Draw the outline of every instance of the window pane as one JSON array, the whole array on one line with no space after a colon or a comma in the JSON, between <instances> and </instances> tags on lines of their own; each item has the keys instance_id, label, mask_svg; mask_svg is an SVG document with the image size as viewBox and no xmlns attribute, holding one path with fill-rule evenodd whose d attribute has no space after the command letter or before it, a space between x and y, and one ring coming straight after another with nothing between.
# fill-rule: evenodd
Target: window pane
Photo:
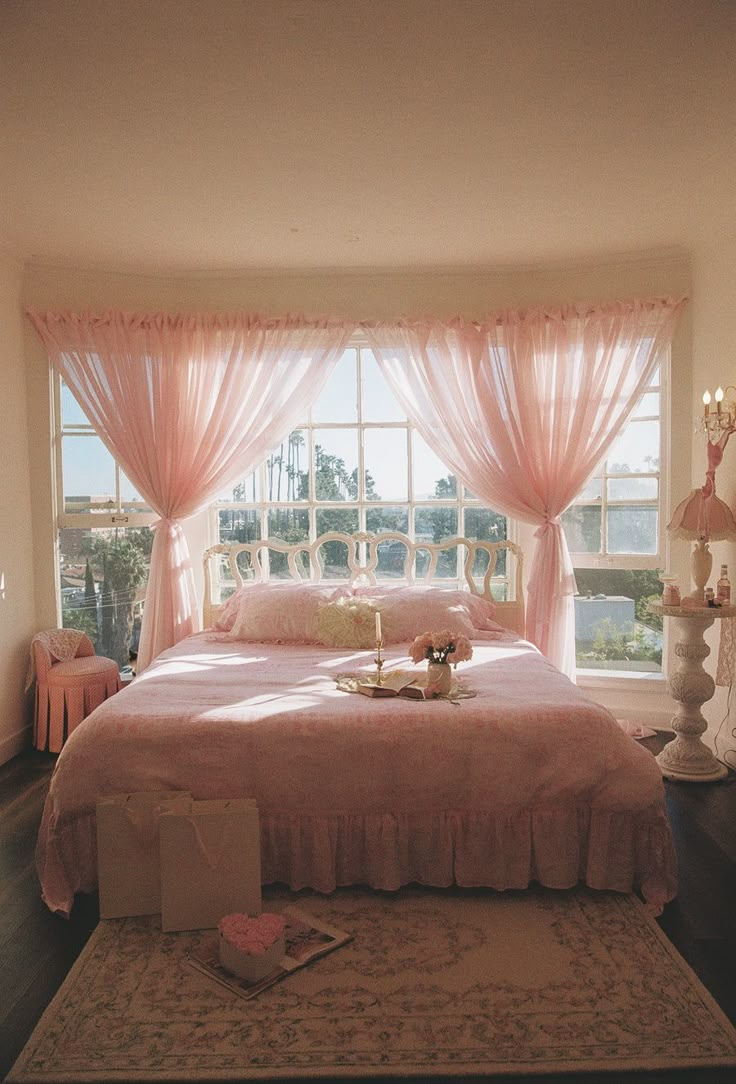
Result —
<instances>
[{"instance_id":1,"label":"window pane","mask_svg":"<svg viewBox=\"0 0 736 1084\"><path fill-rule=\"evenodd\" d=\"M578 494L577 499L579 502L588 501L601 500L603 496L603 479L599 477L594 477L587 482L582 491Z\"/></svg>"},{"instance_id":2,"label":"window pane","mask_svg":"<svg viewBox=\"0 0 736 1084\"><path fill-rule=\"evenodd\" d=\"M61 387L62 426L81 425L90 425L89 421L72 394L68 387L62 379Z\"/></svg>"},{"instance_id":3,"label":"window pane","mask_svg":"<svg viewBox=\"0 0 736 1084\"><path fill-rule=\"evenodd\" d=\"M408 550L406 545L397 540L388 540L377 545L378 558L376 573L378 579L404 578Z\"/></svg>"},{"instance_id":4,"label":"window pane","mask_svg":"<svg viewBox=\"0 0 736 1084\"><path fill-rule=\"evenodd\" d=\"M98 436L71 435L62 437L62 466L65 512L69 514L79 512L113 512L117 510L115 478L115 462Z\"/></svg>"},{"instance_id":5,"label":"window pane","mask_svg":"<svg viewBox=\"0 0 736 1084\"><path fill-rule=\"evenodd\" d=\"M268 511L267 516L268 537L294 543L308 539L309 535L309 513L307 509L288 508L290 509L272 509Z\"/></svg>"},{"instance_id":6,"label":"window pane","mask_svg":"<svg viewBox=\"0 0 736 1084\"><path fill-rule=\"evenodd\" d=\"M662 648L662 619L649 614L647 608L649 599L662 597L657 570L575 569L579 594L575 601L577 667L583 668L661 672Z\"/></svg>"},{"instance_id":7,"label":"window pane","mask_svg":"<svg viewBox=\"0 0 736 1084\"><path fill-rule=\"evenodd\" d=\"M414 500L441 499L455 499L457 495L457 480L428 446L421 436L417 432L413 432L413 472Z\"/></svg>"},{"instance_id":8,"label":"window pane","mask_svg":"<svg viewBox=\"0 0 736 1084\"><path fill-rule=\"evenodd\" d=\"M362 400L363 420L372 422L405 421L406 416L381 373L371 350L363 349L361 353L362 377Z\"/></svg>"},{"instance_id":9,"label":"window pane","mask_svg":"<svg viewBox=\"0 0 736 1084\"><path fill-rule=\"evenodd\" d=\"M309 511L305 509L270 509L267 516L268 537L279 539L289 544L309 540ZM287 579L292 578L287 555L276 550L268 550L270 578ZM300 567L305 578L309 576L308 555L300 555Z\"/></svg>"},{"instance_id":10,"label":"window pane","mask_svg":"<svg viewBox=\"0 0 736 1084\"><path fill-rule=\"evenodd\" d=\"M358 496L358 437L356 429L344 429L326 430L322 429L314 431L315 451L315 487L317 500L341 501L348 500L356 500Z\"/></svg>"},{"instance_id":11,"label":"window pane","mask_svg":"<svg viewBox=\"0 0 736 1084\"><path fill-rule=\"evenodd\" d=\"M308 499L309 495L308 478L309 462L307 432L302 430L296 430L283 440L271 453L265 461L265 489L264 500L278 502L289 502Z\"/></svg>"},{"instance_id":12,"label":"window pane","mask_svg":"<svg viewBox=\"0 0 736 1084\"><path fill-rule=\"evenodd\" d=\"M140 624L154 532L147 527L136 529L107 528L79 529L62 529L59 533L59 555L63 627L79 629L87 634L94 644L97 654L114 659L120 667L126 666L137 652Z\"/></svg>"},{"instance_id":13,"label":"window pane","mask_svg":"<svg viewBox=\"0 0 736 1084\"><path fill-rule=\"evenodd\" d=\"M608 497L612 500L651 499L656 500L658 495L658 478L622 478L620 479L609 479L608 484Z\"/></svg>"},{"instance_id":14,"label":"window pane","mask_svg":"<svg viewBox=\"0 0 736 1084\"><path fill-rule=\"evenodd\" d=\"M415 540L436 543L457 536L458 520L457 509L445 507L427 508L419 508L415 510ZM439 556L435 576L458 578L458 548L454 547L447 550L443 550ZM425 573L429 563L429 555L425 552L419 552L416 559L416 573L419 577Z\"/></svg>"},{"instance_id":15,"label":"window pane","mask_svg":"<svg viewBox=\"0 0 736 1084\"><path fill-rule=\"evenodd\" d=\"M660 410L660 397L659 392L651 392L644 395L635 409L632 416L633 418L649 416L659 416Z\"/></svg>"},{"instance_id":16,"label":"window pane","mask_svg":"<svg viewBox=\"0 0 736 1084\"><path fill-rule=\"evenodd\" d=\"M219 535L219 542L224 543L236 542L249 543L259 540L261 536L260 515L259 511L246 509L222 509L218 511Z\"/></svg>"},{"instance_id":17,"label":"window pane","mask_svg":"<svg viewBox=\"0 0 736 1084\"><path fill-rule=\"evenodd\" d=\"M469 540L500 541L507 539L507 524L506 517L489 508L481 507L474 507L465 509L464 522L464 534Z\"/></svg>"},{"instance_id":18,"label":"window pane","mask_svg":"<svg viewBox=\"0 0 736 1084\"><path fill-rule=\"evenodd\" d=\"M366 530L375 533L380 533L388 531L396 531L404 534L408 533L408 507L381 508L368 508L366 512Z\"/></svg>"},{"instance_id":19,"label":"window pane","mask_svg":"<svg viewBox=\"0 0 736 1084\"><path fill-rule=\"evenodd\" d=\"M407 429L369 429L364 431L364 442L366 478L366 500L381 500L406 501L408 497L408 474Z\"/></svg>"},{"instance_id":20,"label":"window pane","mask_svg":"<svg viewBox=\"0 0 736 1084\"><path fill-rule=\"evenodd\" d=\"M339 532L350 534L358 531L358 509L317 509L317 535L333 532ZM346 544L339 541L331 541L321 547L318 556L323 563L323 577L327 579L332 578L345 579L349 574L348 559L348 548Z\"/></svg>"},{"instance_id":21,"label":"window pane","mask_svg":"<svg viewBox=\"0 0 736 1084\"><path fill-rule=\"evenodd\" d=\"M488 508L466 508L464 518L464 534L471 542L480 540L495 542L505 540L507 536L507 522L504 516ZM489 556L486 551L479 551L475 557L472 570L472 574L475 580L481 582L488 566ZM506 576L506 550L498 552L494 576Z\"/></svg>"},{"instance_id":22,"label":"window pane","mask_svg":"<svg viewBox=\"0 0 736 1084\"><path fill-rule=\"evenodd\" d=\"M338 362L322 392L312 407L312 420L318 422L357 422L357 350L348 349Z\"/></svg>"},{"instance_id":23,"label":"window pane","mask_svg":"<svg viewBox=\"0 0 736 1084\"><path fill-rule=\"evenodd\" d=\"M143 513L152 511L121 469L119 475L120 496L122 512L130 512Z\"/></svg>"},{"instance_id":24,"label":"window pane","mask_svg":"<svg viewBox=\"0 0 736 1084\"><path fill-rule=\"evenodd\" d=\"M615 553L657 554L657 527L658 515L656 507L629 505L609 508L607 520L608 532L608 552Z\"/></svg>"},{"instance_id":25,"label":"window pane","mask_svg":"<svg viewBox=\"0 0 736 1084\"><path fill-rule=\"evenodd\" d=\"M562 515L562 524L570 551L574 553L601 553L601 520L602 512L600 506L580 505L574 505Z\"/></svg>"},{"instance_id":26,"label":"window pane","mask_svg":"<svg viewBox=\"0 0 736 1084\"><path fill-rule=\"evenodd\" d=\"M659 464L660 424L658 421L637 422L631 421L615 443L608 458L608 474L658 471Z\"/></svg>"},{"instance_id":27,"label":"window pane","mask_svg":"<svg viewBox=\"0 0 736 1084\"><path fill-rule=\"evenodd\" d=\"M257 471L250 473L246 478L229 484L229 486L218 494L216 500L224 502L253 503L260 501L260 485Z\"/></svg>"},{"instance_id":28,"label":"window pane","mask_svg":"<svg viewBox=\"0 0 736 1084\"><path fill-rule=\"evenodd\" d=\"M357 508L339 509L317 509L316 516L316 525L317 535L332 532L340 532L350 534L359 531L359 513Z\"/></svg>"}]
</instances>

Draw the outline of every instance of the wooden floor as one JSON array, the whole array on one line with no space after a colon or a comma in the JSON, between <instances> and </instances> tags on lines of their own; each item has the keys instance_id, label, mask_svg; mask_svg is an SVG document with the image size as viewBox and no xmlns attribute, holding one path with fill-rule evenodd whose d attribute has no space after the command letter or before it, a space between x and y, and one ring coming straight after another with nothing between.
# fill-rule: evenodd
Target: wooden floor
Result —
<instances>
[{"instance_id":1,"label":"wooden floor","mask_svg":"<svg viewBox=\"0 0 736 1084\"><path fill-rule=\"evenodd\" d=\"M80 897L69 922L51 915L41 902L34 864L34 847L43 804L55 756L30 752L0 767L0 1080L5 1076L98 921L96 897ZM678 853L680 891L677 899L667 907L659 924L732 1020L736 1024L736 774L731 773L725 781L713 784L666 783L668 807ZM625 1079L628 1084L644 1080L663 1084L735 1081L736 1071L693 1070L658 1073L606 1074L575 1074L576 1084ZM665 742L660 735L645 742L655 753ZM519 1084L526 1078L536 1083L559 1078L541 1077L511 1078Z\"/></svg>"}]
</instances>

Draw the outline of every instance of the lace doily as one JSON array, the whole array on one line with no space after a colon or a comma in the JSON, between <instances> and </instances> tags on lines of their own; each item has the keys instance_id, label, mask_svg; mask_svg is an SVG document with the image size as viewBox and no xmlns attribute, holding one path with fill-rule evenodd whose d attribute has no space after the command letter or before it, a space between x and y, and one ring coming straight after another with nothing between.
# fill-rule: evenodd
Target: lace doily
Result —
<instances>
[{"instance_id":1,"label":"lace doily","mask_svg":"<svg viewBox=\"0 0 736 1084\"><path fill-rule=\"evenodd\" d=\"M36 676L35 671L35 659L33 647L35 642L39 641L56 662L68 662L75 658L79 645L86 634L78 630L62 628L44 631L36 634L31 641L30 656L25 689L29 689Z\"/></svg>"}]
</instances>

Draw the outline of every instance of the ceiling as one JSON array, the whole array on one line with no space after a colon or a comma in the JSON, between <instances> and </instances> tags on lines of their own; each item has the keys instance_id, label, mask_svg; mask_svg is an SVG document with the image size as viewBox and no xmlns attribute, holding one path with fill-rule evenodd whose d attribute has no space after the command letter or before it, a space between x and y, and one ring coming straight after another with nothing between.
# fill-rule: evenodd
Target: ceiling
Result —
<instances>
[{"instance_id":1,"label":"ceiling","mask_svg":"<svg viewBox=\"0 0 736 1084\"><path fill-rule=\"evenodd\" d=\"M735 0L0 0L0 249L24 261L154 272L456 267L531 264L698 245L736 232L736 8Z\"/></svg>"}]
</instances>

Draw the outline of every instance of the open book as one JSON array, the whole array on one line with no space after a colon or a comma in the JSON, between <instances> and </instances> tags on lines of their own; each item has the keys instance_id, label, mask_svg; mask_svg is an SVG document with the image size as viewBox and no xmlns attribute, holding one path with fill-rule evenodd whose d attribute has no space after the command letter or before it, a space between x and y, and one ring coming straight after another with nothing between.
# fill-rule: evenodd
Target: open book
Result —
<instances>
[{"instance_id":1,"label":"open book","mask_svg":"<svg viewBox=\"0 0 736 1084\"><path fill-rule=\"evenodd\" d=\"M358 682L356 690L366 696L375 697L388 697L399 696L407 698L421 700L425 699L425 690L415 683L416 677L401 671L396 671L385 674L380 685L374 681Z\"/></svg>"},{"instance_id":2,"label":"open book","mask_svg":"<svg viewBox=\"0 0 736 1084\"><path fill-rule=\"evenodd\" d=\"M189 956L188 961L196 970L219 983L246 1000L251 999L295 971L352 940L352 935L320 922L312 916L294 907L284 908L282 913L287 922L285 933L286 950L277 967L262 979L252 982L242 979L228 971L220 964L218 934L214 934L211 941L204 946L197 955Z\"/></svg>"}]
</instances>

